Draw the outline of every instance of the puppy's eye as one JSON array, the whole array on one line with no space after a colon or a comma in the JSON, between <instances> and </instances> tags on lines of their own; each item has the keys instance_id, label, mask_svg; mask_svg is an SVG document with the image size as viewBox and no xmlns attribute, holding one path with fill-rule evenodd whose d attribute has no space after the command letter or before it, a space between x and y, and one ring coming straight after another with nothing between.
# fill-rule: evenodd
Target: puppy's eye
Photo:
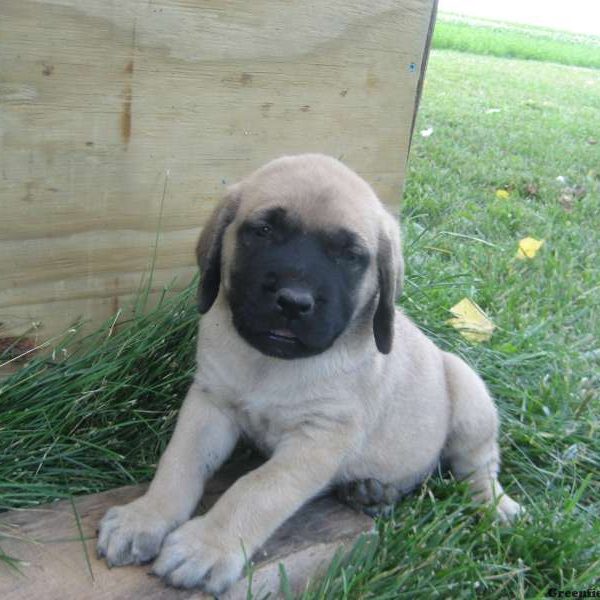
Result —
<instances>
[{"instance_id":1,"label":"puppy's eye","mask_svg":"<svg viewBox=\"0 0 600 600\"><path fill-rule=\"evenodd\" d=\"M269 237L272 233L272 227L266 224L261 224L263 225L260 225L254 230L255 234L259 237Z\"/></svg>"},{"instance_id":2,"label":"puppy's eye","mask_svg":"<svg viewBox=\"0 0 600 600\"><path fill-rule=\"evenodd\" d=\"M343 249L340 257L347 265L352 266L358 266L362 262L363 258L363 254L355 249L350 247Z\"/></svg>"},{"instance_id":3,"label":"puppy's eye","mask_svg":"<svg viewBox=\"0 0 600 600\"><path fill-rule=\"evenodd\" d=\"M345 265L349 267L356 267L361 263L362 255L356 251L352 248L347 247L345 248L339 248L332 251L331 253L335 261L339 264Z\"/></svg>"}]
</instances>

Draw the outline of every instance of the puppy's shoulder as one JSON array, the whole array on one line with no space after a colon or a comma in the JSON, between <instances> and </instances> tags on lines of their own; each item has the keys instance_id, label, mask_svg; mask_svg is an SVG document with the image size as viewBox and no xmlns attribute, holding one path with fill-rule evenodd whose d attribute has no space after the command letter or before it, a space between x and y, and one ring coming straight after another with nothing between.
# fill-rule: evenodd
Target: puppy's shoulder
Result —
<instances>
[{"instance_id":1,"label":"puppy's shoulder","mask_svg":"<svg viewBox=\"0 0 600 600\"><path fill-rule=\"evenodd\" d=\"M396 307L395 312L395 318L394 323L395 335L400 336L400 339L410 340L419 343L423 343L429 345L434 345L434 344L411 319L400 308Z\"/></svg>"},{"instance_id":2,"label":"puppy's shoulder","mask_svg":"<svg viewBox=\"0 0 600 600\"><path fill-rule=\"evenodd\" d=\"M443 359L442 351L427 336L401 309L396 308L394 330L394 341L392 355L395 360L402 360L403 362L420 363L424 365L434 363L442 363Z\"/></svg>"}]
</instances>

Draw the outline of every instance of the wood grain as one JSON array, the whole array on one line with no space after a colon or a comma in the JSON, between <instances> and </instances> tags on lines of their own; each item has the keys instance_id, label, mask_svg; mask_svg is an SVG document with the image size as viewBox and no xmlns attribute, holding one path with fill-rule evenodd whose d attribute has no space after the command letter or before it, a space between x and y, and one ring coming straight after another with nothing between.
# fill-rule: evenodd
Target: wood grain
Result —
<instances>
[{"instance_id":1,"label":"wood grain","mask_svg":"<svg viewBox=\"0 0 600 600\"><path fill-rule=\"evenodd\" d=\"M0 564L0 597L4 600L28 600L35 597L50 600L79 600L83 598L109 600L141 598L154 600L204 598L198 591L186 591L169 588L158 579L149 575L149 566L125 567L108 569L104 562L95 558L96 529L100 518L110 506L127 503L142 494L146 485L125 487L98 494L74 498L73 502L63 501L33 509L13 511L0 515L0 533L3 551L22 560L19 575ZM377 543L372 519L346 507L329 496L312 501L281 527L253 557L252 590L260 596L270 592L276 597L280 587L279 564L284 566L292 589L299 593L316 576L323 571L340 548L349 550L361 534L369 536L370 543ZM257 463L237 460L221 471L209 484L199 512L207 511L237 477L255 467ZM248 580L240 580L221 600L241 600L247 598ZM78 517L81 524L81 535L77 523Z\"/></svg>"},{"instance_id":2,"label":"wood grain","mask_svg":"<svg viewBox=\"0 0 600 600\"><path fill-rule=\"evenodd\" d=\"M417 93L434 0L309 0L305 2L263 0L217 3L206 0L3 0L0 4L0 312L0 338L27 334L32 345L50 338L83 316L94 326L131 300L152 262L158 232L153 290L175 281L175 289L186 285L194 271L193 247L200 227L226 186L273 157L288 153L319 151L340 157L370 181L388 204L399 205Z\"/></svg>"}]
</instances>

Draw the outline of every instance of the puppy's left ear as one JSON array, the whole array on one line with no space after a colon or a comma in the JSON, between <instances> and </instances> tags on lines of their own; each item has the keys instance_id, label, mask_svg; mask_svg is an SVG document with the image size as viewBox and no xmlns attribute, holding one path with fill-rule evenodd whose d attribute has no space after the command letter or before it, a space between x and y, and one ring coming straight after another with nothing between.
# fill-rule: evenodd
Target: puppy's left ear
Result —
<instances>
[{"instance_id":1,"label":"puppy's left ear","mask_svg":"<svg viewBox=\"0 0 600 600\"><path fill-rule=\"evenodd\" d=\"M386 213L385 221L379 236L377 260L379 295L378 303L373 320L373 330L377 349L384 354L388 354L391 350L393 342L394 332L395 301L401 295L404 272L404 265L401 252L400 230L395 218Z\"/></svg>"},{"instance_id":2,"label":"puppy's left ear","mask_svg":"<svg viewBox=\"0 0 600 600\"><path fill-rule=\"evenodd\" d=\"M196 247L196 254L201 276L198 291L198 309L201 314L205 314L210 309L217 297L221 281L221 262L223 237L227 226L231 224L235 217L240 200L239 186L232 186L223 199L214 210L204 227L202 231Z\"/></svg>"}]
</instances>

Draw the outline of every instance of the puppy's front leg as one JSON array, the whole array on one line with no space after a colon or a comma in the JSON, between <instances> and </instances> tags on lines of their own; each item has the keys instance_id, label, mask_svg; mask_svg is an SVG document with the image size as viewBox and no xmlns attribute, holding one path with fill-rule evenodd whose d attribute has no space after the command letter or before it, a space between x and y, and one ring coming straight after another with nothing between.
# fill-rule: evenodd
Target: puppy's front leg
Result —
<instances>
[{"instance_id":1,"label":"puppy's front leg","mask_svg":"<svg viewBox=\"0 0 600 600\"><path fill-rule=\"evenodd\" d=\"M205 480L218 468L231 452L239 435L237 429L231 420L213 404L208 396L200 390L198 384L194 383L189 390L181 408L174 433L160 461L154 478L145 494L129 504L109 509L100 524L97 551L99 557L105 556L108 565L138 564L149 561L157 555L163 540L167 534L190 517L202 494Z\"/></svg>"},{"instance_id":2,"label":"puppy's front leg","mask_svg":"<svg viewBox=\"0 0 600 600\"><path fill-rule=\"evenodd\" d=\"M172 585L183 587L202 586L208 593L219 594L240 576L245 561L273 533L278 526L330 483L340 466L348 449L355 439L355 431L334 432L322 430L295 434L285 440L267 463L238 480L219 500L206 516L193 519L168 536L152 570Z\"/></svg>"}]
</instances>

